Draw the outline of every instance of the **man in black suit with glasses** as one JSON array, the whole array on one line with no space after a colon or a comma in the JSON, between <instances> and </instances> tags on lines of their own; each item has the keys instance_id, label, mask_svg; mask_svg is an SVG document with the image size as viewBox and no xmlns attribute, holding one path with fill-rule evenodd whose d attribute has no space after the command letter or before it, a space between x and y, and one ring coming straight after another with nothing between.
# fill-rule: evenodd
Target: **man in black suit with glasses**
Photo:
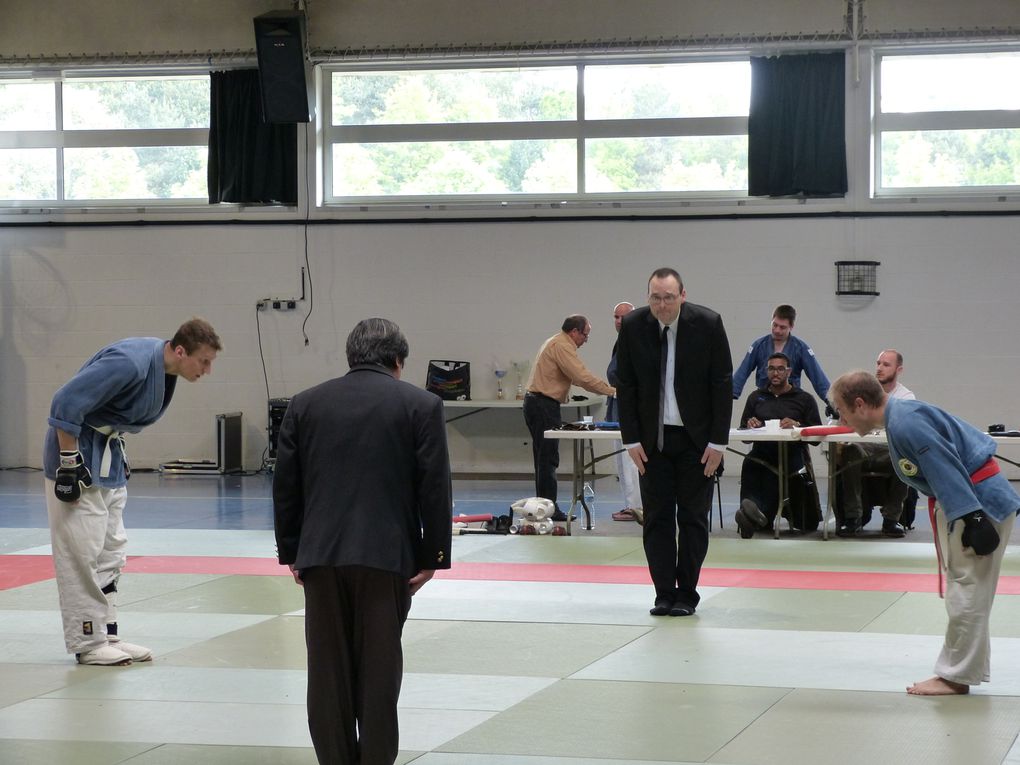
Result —
<instances>
[{"instance_id":1,"label":"man in black suit with glasses","mask_svg":"<svg viewBox=\"0 0 1020 765\"><path fill-rule=\"evenodd\" d=\"M719 313L688 302L681 276L673 269L661 268L652 273L648 283L648 306L637 309L624 318L619 335L617 392L622 440L639 470L644 513L643 544L656 595L651 615L689 616L694 613L699 602L697 584L708 547L708 522L715 473L721 464L728 438L732 406L732 361L727 337Z\"/></svg>"}]
</instances>

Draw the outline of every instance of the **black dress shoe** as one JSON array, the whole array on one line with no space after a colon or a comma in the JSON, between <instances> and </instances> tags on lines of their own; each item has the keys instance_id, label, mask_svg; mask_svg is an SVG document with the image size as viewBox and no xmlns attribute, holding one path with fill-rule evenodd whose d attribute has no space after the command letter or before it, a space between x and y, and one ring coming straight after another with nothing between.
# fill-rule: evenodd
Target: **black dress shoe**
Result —
<instances>
[{"instance_id":1,"label":"black dress shoe","mask_svg":"<svg viewBox=\"0 0 1020 765\"><path fill-rule=\"evenodd\" d=\"M848 520L847 522L837 528L835 532L836 536L847 538L857 536L861 529L859 521L855 520Z\"/></svg>"},{"instance_id":2,"label":"black dress shoe","mask_svg":"<svg viewBox=\"0 0 1020 765\"><path fill-rule=\"evenodd\" d=\"M741 538L746 539L751 539L756 531L764 529L768 526L768 520L753 500L747 499L741 500L740 506L734 516Z\"/></svg>"},{"instance_id":3,"label":"black dress shoe","mask_svg":"<svg viewBox=\"0 0 1020 765\"><path fill-rule=\"evenodd\" d=\"M882 534L887 537L896 538L901 538L905 536L905 528L898 522L887 519L883 521L882 530Z\"/></svg>"},{"instance_id":4,"label":"black dress shoe","mask_svg":"<svg viewBox=\"0 0 1020 765\"><path fill-rule=\"evenodd\" d=\"M655 600L654 606L649 611L650 615L657 616L664 616L670 614L673 603L669 599L659 598Z\"/></svg>"},{"instance_id":5,"label":"black dress shoe","mask_svg":"<svg viewBox=\"0 0 1020 765\"><path fill-rule=\"evenodd\" d=\"M567 521L567 516L562 510L556 509L549 519L555 522L563 522ZM576 515L571 515L569 520L573 521L576 520Z\"/></svg>"},{"instance_id":6,"label":"black dress shoe","mask_svg":"<svg viewBox=\"0 0 1020 765\"><path fill-rule=\"evenodd\" d=\"M750 499L746 498L740 501L740 508L745 516L752 522L755 527L760 528L765 528L768 524L768 519L760 509L756 502Z\"/></svg>"},{"instance_id":7,"label":"black dress shoe","mask_svg":"<svg viewBox=\"0 0 1020 765\"><path fill-rule=\"evenodd\" d=\"M739 534L742 539L749 539L753 537L756 529L752 522L744 513L742 509L738 509L735 514L734 518L738 528Z\"/></svg>"},{"instance_id":8,"label":"black dress shoe","mask_svg":"<svg viewBox=\"0 0 1020 765\"><path fill-rule=\"evenodd\" d=\"M695 614L695 608L678 601L673 604L669 611L669 616L676 617L689 616Z\"/></svg>"}]
</instances>

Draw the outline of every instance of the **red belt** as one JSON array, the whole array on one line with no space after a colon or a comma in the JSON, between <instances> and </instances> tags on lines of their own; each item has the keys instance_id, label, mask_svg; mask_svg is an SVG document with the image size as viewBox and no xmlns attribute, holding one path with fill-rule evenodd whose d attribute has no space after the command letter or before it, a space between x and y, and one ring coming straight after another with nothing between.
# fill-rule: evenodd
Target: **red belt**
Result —
<instances>
[{"instance_id":1,"label":"red belt","mask_svg":"<svg viewBox=\"0 0 1020 765\"><path fill-rule=\"evenodd\" d=\"M934 511L936 499L929 496L928 501L929 514L936 550L938 567L939 589L939 596L944 598L942 574L942 554L936 524ZM1000 472L1000 468L994 457L990 457L985 463L970 475L970 479L973 485L976 485Z\"/></svg>"},{"instance_id":2,"label":"red belt","mask_svg":"<svg viewBox=\"0 0 1020 765\"><path fill-rule=\"evenodd\" d=\"M983 464L980 468L970 475L971 482L975 485L1000 472L998 462L993 458L989 458L987 462Z\"/></svg>"}]
</instances>

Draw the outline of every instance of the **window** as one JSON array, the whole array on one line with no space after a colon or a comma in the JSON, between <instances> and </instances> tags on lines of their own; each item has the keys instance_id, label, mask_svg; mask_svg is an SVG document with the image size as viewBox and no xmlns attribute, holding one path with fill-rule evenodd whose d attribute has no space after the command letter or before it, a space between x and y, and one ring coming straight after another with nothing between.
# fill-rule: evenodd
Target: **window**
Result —
<instances>
[{"instance_id":1,"label":"window","mask_svg":"<svg viewBox=\"0 0 1020 765\"><path fill-rule=\"evenodd\" d=\"M80 77L46 81L0 82L0 203L71 202L103 202L131 200L200 201L207 200L206 175L209 110L209 78L205 74L184 76Z\"/></svg>"},{"instance_id":2,"label":"window","mask_svg":"<svg viewBox=\"0 0 1020 765\"><path fill-rule=\"evenodd\" d=\"M717 193L747 195L747 115L750 96L750 67L747 60L680 63L608 65L554 65L516 68L349 71L327 68L325 183L327 203L387 202L441 196L488 201L550 197L560 200L580 200L602 194L667 195Z\"/></svg>"},{"instance_id":3,"label":"window","mask_svg":"<svg viewBox=\"0 0 1020 765\"><path fill-rule=\"evenodd\" d=\"M1013 86L1020 74L1020 51L996 51L982 52L923 54L884 54L877 59L875 126L875 182L877 196L980 192L991 193L1020 186L1020 95Z\"/></svg>"}]
</instances>

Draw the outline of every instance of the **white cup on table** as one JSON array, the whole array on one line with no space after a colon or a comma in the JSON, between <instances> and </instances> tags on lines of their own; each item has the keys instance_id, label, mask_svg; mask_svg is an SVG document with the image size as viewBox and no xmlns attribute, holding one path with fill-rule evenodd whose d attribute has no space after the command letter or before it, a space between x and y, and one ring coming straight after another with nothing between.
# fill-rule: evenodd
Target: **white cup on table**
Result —
<instances>
[{"instance_id":1,"label":"white cup on table","mask_svg":"<svg viewBox=\"0 0 1020 765\"><path fill-rule=\"evenodd\" d=\"M777 419L770 419L765 421L765 431L768 433L777 433L781 432L781 420Z\"/></svg>"}]
</instances>

